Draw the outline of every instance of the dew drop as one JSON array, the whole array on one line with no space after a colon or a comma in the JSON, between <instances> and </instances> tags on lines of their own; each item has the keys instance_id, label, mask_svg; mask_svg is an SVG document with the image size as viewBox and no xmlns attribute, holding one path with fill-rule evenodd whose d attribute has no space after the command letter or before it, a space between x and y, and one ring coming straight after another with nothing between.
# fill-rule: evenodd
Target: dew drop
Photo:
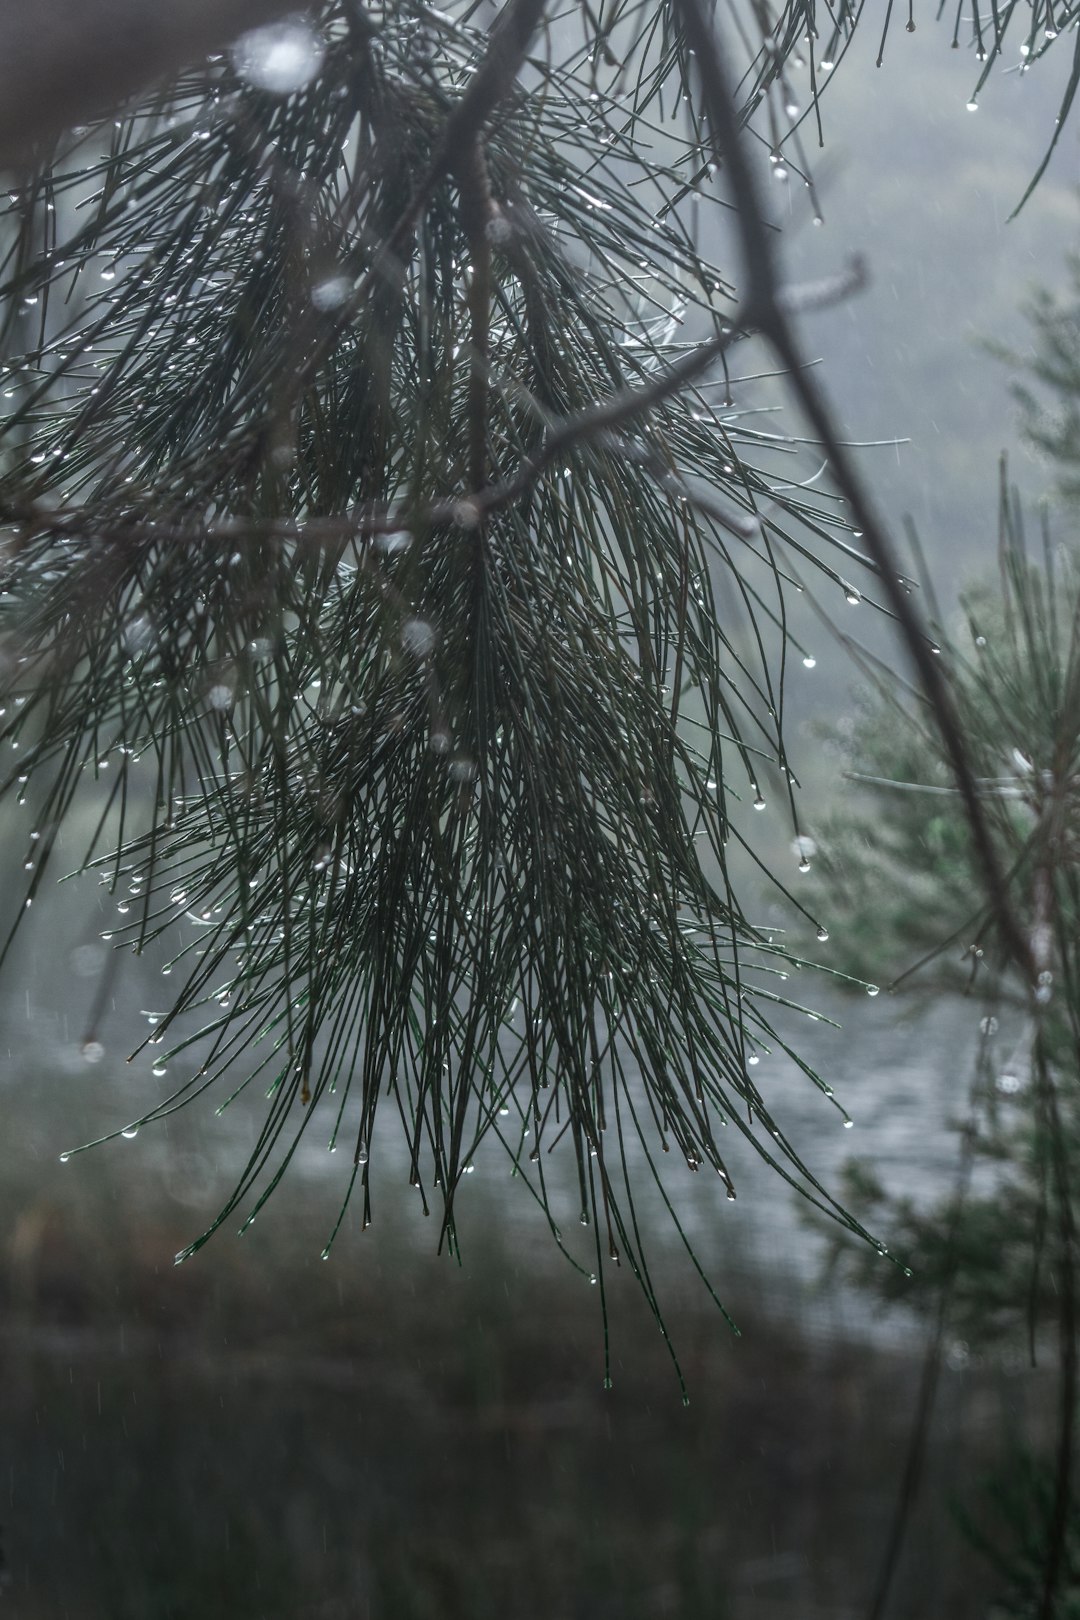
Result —
<instances>
[{"instance_id":1,"label":"dew drop","mask_svg":"<svg viewBox=\"0 0 1080 1620\"><path fill-rule=\"evenodd\" d=\"M324 44L309 23L300 18L289 18L246 33L233 46L231 53L233 65L239 77L255 88L286 96L308 85L317 75L325 56Z\"/></svg>"},{"instance_id":2,"label":"dew drop","mask_svg":"<svg viewBox=\"0 0 1080 1620\"><path fill-rule=\"evenodd\" d=\"M352 290L352 283L345 275L335 275L322 280L312 287L310 296L313 306L320 311L330 311L340 307L346 302Z\"/></svg>"},{"instance_id":3,"label":"dew drop","mask_svg":"<svg viewBox=\"0 0 1080 1620\"><path fill-rule=\"evenodd\" d=\"M397 529L378 534L374 537L372 542L376 549L389 556L393 556L411 546L413 542L413 534L407 529Z\"/></svg>"},{"instance_id":4,"label":"dew drop","mask_svg":"<svg viewBox=\"0 0 1080 1620\"><path fill-rule=\"evenodd\" d=\"M419 659L428 658L435 647L436 636L433 627L422 619L414 618L406 621L401 629L401 641L404 648L411 655Z\"/></svg>"}]
</instances>

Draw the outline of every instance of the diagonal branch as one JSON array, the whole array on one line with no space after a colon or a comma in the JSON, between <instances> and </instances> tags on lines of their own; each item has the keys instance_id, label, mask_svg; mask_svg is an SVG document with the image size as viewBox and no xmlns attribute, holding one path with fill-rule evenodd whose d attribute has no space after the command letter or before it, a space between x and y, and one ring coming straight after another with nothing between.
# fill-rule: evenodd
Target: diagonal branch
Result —
<instances>
[{"instance_id":1,"label":"diagonal branch","mask_svg":"<svg viewBox=\"0 0 1080 1620\"><path fill-rule=\"evenodd\" d=\"M719 44L701 0L672 0L698 64L706 112L718 157L724 162L734 196L746 285L751 289L759 329L789 373L790 384L830 462L835 482L846 500L881 576L883 588L933 712L963 801L990 903L1007 950L1032 989L1036 976L1030 944L1015 916L946 682L918 613L900 584L900 568L891 538L874 509L842 440L826 398L807 368L785 306L785 296L756 183L741 143L738 123Z\"/></svg>"}]
</instances>

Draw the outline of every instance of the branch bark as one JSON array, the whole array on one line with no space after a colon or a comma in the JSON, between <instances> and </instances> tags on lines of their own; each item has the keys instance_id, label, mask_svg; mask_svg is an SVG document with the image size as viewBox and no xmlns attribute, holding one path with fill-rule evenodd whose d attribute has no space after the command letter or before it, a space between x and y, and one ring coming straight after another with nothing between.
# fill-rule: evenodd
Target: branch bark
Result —
<instances>
[{"instance_id":1,"label":"branch bark","mask_svg":"<svg viewBox=\"0 0 1080 1620\"><path fill-rule=\"evenodd\" d=\"M991 836L951 697L920 617L900 583L901 573L892 540L877 514L837 430L830 407L807 367L785 306L786 301L755 178L747 161L719 43L702 0L674 0L675 10L697 62L705 109L717 157L729 179L736 208L745 279L760 331L788 373L790 385L829 460L833 477L864 537L866 548L877 566L883 590L936 721L964 805L986 893L1005 947L1032 992L1037 978L1029 942L1013 911L1006 880Z\"/></svg>"},{"instance_id":2,"label":"branch bark","mask_svg":"<svg viewBox=\"0 0 1080 1620\"><path fill-rule=\"evenodd\" d=\"M143 0L0 0L0 168L17 168L27 161L36 145L51 140L68 127L101 115L158 79L224 45L243 32L296 9L296 0L171 0L165 5Z\"/></svg>"}]
</instances>

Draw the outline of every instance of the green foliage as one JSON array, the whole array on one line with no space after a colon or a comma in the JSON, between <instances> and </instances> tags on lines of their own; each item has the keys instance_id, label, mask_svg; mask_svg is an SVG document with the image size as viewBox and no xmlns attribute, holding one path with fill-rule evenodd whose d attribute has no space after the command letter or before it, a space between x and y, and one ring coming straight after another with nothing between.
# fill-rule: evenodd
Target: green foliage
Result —
<instances>
[{"instance_id":1,"label":"green foliage","mask_svg":"<svg viewBox=\"0 0 1080 1620\"><path fill-rule=\"evenodd\" d=\"M1001 565L998 586L980 585L964 598L962 628L942 637L942 653L1010 885L1009 901L1039 953L1041 976L1034 1013L1007 974L989 909L981 905L968 831L931 731L887 689L865 708L848 746L858 795L873 794L876 816L860 808L837 813L820 838L849 910L841 913L837 935L869 953L879 929L878 963L893 973L905 955L921 969L909 982L928 988L974 988L985 1010L965 1151L982 1169L979 1184L928 1210L890 1194L858 1164L849 1167L844 1191L850 1206L883 1231L914 1273L910 1280L892 1268L867 1266L844 1246L835 1252L861 1283L886 1300L903 1299L933 1314L946 1291L951 1326L972 1342L1014 1337L1034 1319L1053 1319L1061 1307L1058 1240L1052 1219L1059 1202L1051 1167L1058 1152L1070 1167L1080 1162L1080 1098L1076 1086L1080 996L1077 969L1080 698L1080 572L1075 555L1047 545L1040 565L1027 556L1019 512L1003 492Z\"/></svg>"},{"instance_id":2,"label":"green foliage","mask_svg":"<svg viewBox=\"0 0 1080 1620\"><path fill-rule=\"evenodd\" d=\"M959 1516L968 1535L998 1573L1004 1584L1003 1598L993 1609L989 1620L1034 1620L1043 1613L1043 1576L1055 1507L1055 1483L1052 1470L1024 1453L1013 1452L1007 1466L985 1480L981 1494L981 1512L978 1520L962 1509ZM1069 1519L1065 1548L1064 1567L1053 1613L1056 1620L1076 1620L1080 1615L1080 1515L1074 1507Z\"/></svg>"},{"instance_id":3,"label":"green foliage","mask_svg":"<svg viewBox=\"0 0 1080 1620\"><path fill-rule=\"evenodd\" d=\"M1069 285L1064 295L1044 288L1037 290L1027 308L1033 334L1032 351L1023 355L1001 350L1002 357L1023 368L1023 379L1015 381L1012 389L1021 409L1022 430L1029 444L1048 462L1063 500L1075 501L1080 493L1080 256L1073 254L1067 260Z\"/></svg>"},{"instance_id":4,"label":"green foliage","mask_svg":"<svg viewBox=\"0 0 1080 1620\"><path fill-rule=\"evenodd\" d=\"M1044 527L1041 563L1028 555L1021 510L1003 487L1000 506L1000 566L997 582L982 582L963 594L959 624L933 626L987 817L1009 882L1008 897L1026 931L1036 926L1037 873L1050 869L1061 971L1071 987L1075 968L1070 933L1077 909L1074 890L1078 797L1075 768L1080 756L1080 568L1075 553L1052 544ZM888 982L904 970L933 966L933 983L969 983L984 962L999 967L1003 961L988 904L980 898L980 877L965 816L926 703L889 673L866 662L872 681L858 696L855 717L843 728L830 727L824 734L851 785L848 801L813 829L819 856L808 882L813 910L837 896L830 918L837 922L829 958L845 968L856 961Z\"/></svg>"},{"instance_id":5,"label":"green foliage","mask_svg":"<svg viewBox=\"0 0 1080 1620\"><path fill-rule=\"evenodd\" d=\"M31 808L26 904L38 893L73 810L98 817L83 866L98 869L119 916L106 936L139 952L161 948L177 989L158 1027L174 1088L127 1124L129 1133L212 1091L220 1108L260 1087L268 1104L240 1182L209 1230L238 1211L249 1225L312 1127L352 1154L339 1223L355 1190L367 1223L381 1118L400 1121L411 1182L441 1207L440 1238L455 1246L454 1197L484 1137L499 1137L562 1245L542 1166L557 1145L573 1162L602 1292L604 1262L626 1258L659 1315L632 1198L633 1164L663 1189L658 1152L713 1171L734 1196L719 1129L730 1124L815 1201L861 1231L817 1185L773 1119L747 1064L772 1030L785 953L747 919L727 877L734 808L769 766L794 783L781 726L791 640L784 601L789 553L851 598L850 572L867 565L840 503L792 477L796 447L731 404L728 368L746 334L729 276L702 245L720 236L714 124L691 66L680 6L581 8L546 22L540 0L513 0L487 30L464 8L326 0L312 19L285 22L285 81L263 72L264 38L187 72L120 117L68 135L12 193L0 219L0 535L0 742L12 760L0 794ZM811 179L800 145L803 117L818 115L818 76L844 53L861 10L790 0L775 16L729 8L740 59L737 115L767 137L777 177ZM969 27L985 80L1018 16L1049 46L1049 11L1034 1ZM784 293L785 310L839 297L857 276ZM962 887L965 855L957 839L938 853ZM809 74L809 103L795 100L792 72Z\"/></svg>"},{"instance_id":6,"label":"green foliage","mask_svg":"<svg viewBox=\"0 0 1080 1620\"><path fill-rule=\"evenodd\" d=\"M832 502L773 487L787 453L704 375L741 336L728 282L697 245L718 202L694 104L665 93L687 73L677 29L627 11L598 55L563 20L518 78L540 7L511 6L494 36L411 3L366 11L341 0L303 38L313 71L285 95L246 78L241 55L193 70L124 118L73 136L10 201L2 222L6 418L0 426L0 511L7 553L0 604L6 796L32 807L27 904L42 884L68 812L88 799L101 814L88 854L120 914L106 936L141 953L161 942L176 991L154 1035L175 1085L126 1126L130 1133L213 1089L220 1108L258 1085L268 1102L243 1178L210 1229L241 1208L249 1224L312 1129L353 1160L343 1193L369 1221L378 1114L399 1118L412 1182L441 1206L441 1235L454 1246L454 1198L484 1136L496 1136L546 1211L545 1155L558 1145L576 1164L582 1222L594 1228L595 1271L623 1255L653 1299L631 1192L631 1156L658 1182L658 1149L733 1186L718 1135L728 1122L813 1196L829 1203L775 1126L746 1061L771 1032L782 951L746 919L725 875L732 801L755 796L763 760L783 767L783 547L811 556L839 590L862 560Z\"/></svg>"}]
</instances>

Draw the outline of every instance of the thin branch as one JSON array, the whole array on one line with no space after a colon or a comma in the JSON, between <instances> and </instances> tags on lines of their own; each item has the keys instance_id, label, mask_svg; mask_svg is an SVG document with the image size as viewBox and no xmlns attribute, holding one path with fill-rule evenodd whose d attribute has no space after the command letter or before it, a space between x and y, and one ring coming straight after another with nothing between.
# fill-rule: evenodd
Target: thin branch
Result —
<instances>
[{"instance_id":1,"label":"thin branch","mask_svg":"<svg viewBox=\"0 0 1080 1620\"><path fill-rule=\"evenodd\" d=\"M701 0L672 0L697 59L706 110L718 156L725 164L734 196L747 286L751 288L759 329L790 373L790 384L830 461L835 482L846 500L880 574L884 589L935 717L963 800L987 891L1005 946L1033 990L1036 978L1029 941L1014 915L949 692L917 610L899 584L900 570L892 540L874 510L842 441L826 399L807 367L791 325L755 178L745 155L719 44Z\"/></svg>"}]
</instances>

